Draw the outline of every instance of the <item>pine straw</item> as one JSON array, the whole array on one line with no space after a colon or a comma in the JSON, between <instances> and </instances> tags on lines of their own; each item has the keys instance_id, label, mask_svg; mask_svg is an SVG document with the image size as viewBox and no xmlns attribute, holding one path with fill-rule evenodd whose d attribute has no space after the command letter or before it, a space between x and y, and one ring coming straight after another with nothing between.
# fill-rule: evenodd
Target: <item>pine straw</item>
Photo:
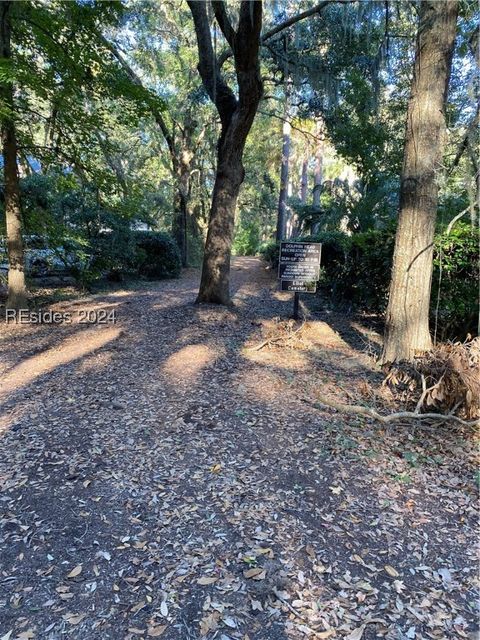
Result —
<instances>
[{"instance_id":1,"label":"pine straw","mask_svg":"<svg viewBox=\"0 0 480 640\"><path fill-rule=\"evenodd\" d=\"M463 343L446 343L438 345L412 363L401 363L390 370L385 381L392 391L408 406L414 406L417 411L424 411L430 406L445 414L453 414L468 419L480 418L480 338L476 337Z\"/></svg>"}]
</instances>

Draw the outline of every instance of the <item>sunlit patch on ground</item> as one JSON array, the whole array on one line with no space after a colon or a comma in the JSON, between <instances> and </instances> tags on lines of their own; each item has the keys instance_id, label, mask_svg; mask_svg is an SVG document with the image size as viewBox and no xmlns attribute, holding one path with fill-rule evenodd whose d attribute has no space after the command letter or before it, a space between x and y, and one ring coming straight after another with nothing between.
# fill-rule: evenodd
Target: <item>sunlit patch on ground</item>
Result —
<instances>
[{"instance_id":1,"label":"sunlit patch on ground","mask_svg":"<svg viewBox=\"0 0 480 640\"><path fill-rule=\"evenodd\" d=\"M122 329L115 327L89 328L68 338L45 351L31 357L17 365L3 375L0 384L0 398L4 398L8 394L15 392L42 376L61 366L83 357L103 347L119 337Z\"/></svg>"},{"instance_id":2,"label":"sunlit patch on ground","mask_svg":"<svg viewBox=\"0 0 480 640\"><path fill-rule=\"evenodd\" d=\"M212 348L206 345L201 344L199 345L187 345L169 357L166 361L162 368L163 373L166 374L171 382L185 382L183 383L193 382L202 372L205 368L215 360L216 354Z\"/></svg>"}]
</instances>

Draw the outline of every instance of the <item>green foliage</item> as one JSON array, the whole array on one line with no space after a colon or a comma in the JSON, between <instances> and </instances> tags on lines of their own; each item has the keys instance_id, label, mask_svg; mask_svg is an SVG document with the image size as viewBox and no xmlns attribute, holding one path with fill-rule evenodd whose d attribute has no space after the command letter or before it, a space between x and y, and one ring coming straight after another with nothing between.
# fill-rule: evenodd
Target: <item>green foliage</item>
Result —
<instances>
[{"instance_id":1,"label":"green foliage","mask_svg":"<svg viewBox=\"0 0 480 640\"><path fill-rule=\"evenodd\" d=\"M279 243L272 241L261 244L259 248L259 253L266 262L274 269L278 268L279 258Z\"/></svg>"},{"instance_id":2,"label":"green foliage","mask_svg":"<svg viewBox=\"0 0 480 640\"><path fill-rule=\"evenodd\" d=\"M241 224L240 226L235 235L232 249L234 255L245 256L254 255L257 253L259 246L259 237L260 233L259 222L254 220ZM243 222L241 217L241 223Z\"/></svg>"},{"instance_id":3,"label":"green foliage","mask_svg":"<svg viewBox=\"0 0 480 640\"><path fill-rule=\"evenodd\" d=\"M134 236L136 246L138 250L137 265L138 273L143 276L154 279L171 278L179 277L181 270L181 257L178 247L172 237L164 233L140 232L136 232Z\"/></svg>"},{"instance_id":4,"label":"green foliage","mask_svg":"<svg viewBox=\"0 0 480 640\"><path fill-rule=\"evenodd\" d=\"M178 248L171 237L163 233L133 231L138 223L152 223L149 214L143 209L149 202L145 195L141 204L131 193L119 200L111 192L108 199L102 198L95 184L81 182L72 174L51 173L47 175L35 174L21 180L25 235L28 248L48 249L78 280L83 286L89 287L93 282L106 275L117 280L127 274L134 274L154 278L177 277L180 271L180 265ZM0 235L4 234L4 216L0 216Z\"/></svg>"},{"instance_id":5,"label":"green foliage","mask_svg":"<svg viewBox=\"0 0 480 640\"><path fill-rule=\"evenodd\" d=\"M442 340L446 338L463 340L468 333L476 334L479 309L479 289L478 284L480 280L479 230L467 224L457 223L448 235L444 232L438 235L435 242L434 275L432 285L432 307L436 316L436 308L438 304L438 338Z\"/></svg>"}]
</instances>

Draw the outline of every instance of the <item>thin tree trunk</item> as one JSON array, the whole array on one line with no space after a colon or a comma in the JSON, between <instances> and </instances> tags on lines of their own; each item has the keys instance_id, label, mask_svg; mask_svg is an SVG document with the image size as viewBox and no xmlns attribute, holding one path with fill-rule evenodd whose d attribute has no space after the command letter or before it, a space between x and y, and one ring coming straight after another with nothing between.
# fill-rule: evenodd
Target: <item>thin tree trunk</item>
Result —
<instances>
[{"instance_id":1,"label":"thin tree trunk","mask_svg":"<svg viewBox=\"0 0 480 640\"><path fill-rule=\"evenodd\" d=\"M404 360L411 361L417 354L430 349L432 344L429 328L429 313L433 259L433 247L438 197L436 174L440 167L445 141L445 108L456 29L458 0L421 0L412 90L408 106L403 168L401 177L399 218L395 246L389 299L386 317L386 329L382 363L390 363Z\"/></svg>"},{"instance_id":2,"label":"thin tree trunk","mask_svg":"<svg viewBox=\"0 0 480 640\"><path fill-rule=\"evenodd\" d=\"M300 190L300 199L302 204L304 205L307 203L308 185L308 160L305 156L302 163L301 181Z\"/></svg>"},{"instance_id":3,"label":"thin tree trunk","mask_svg":"<svg viewBox=\"0 0 480 640\"><path fill-rule=\"evenodd\" d=\"M175 195L175 209L172 224L172 228L171 232L179 248L183 267L188 266L188 234L187 230L188 218L188 203L183 193L179 189Z\"/></svg>"},{"instance_id":4,"label":"thin tree trunk","mask_svg":"<svg viewBox=\"0 0 480 640\"><path fill-rule=\"evenodd\" d=\"M305 156L302 162L302 167L300 179L300 186L299 195L300 201L302 205L307 205L308 187L308 158L309 157ZM301 235L302 227L302 222L299 218L298 213L293 213L291 221L291 232L290 237L295 238Z\"/></svg>"},{"instance_id":5,"label":"thin tree trunk","mask_svg":"<svg viewBox=\"0 0 480 640\"><path fill-rule=\"evenodd\" d=\"M288 99L286 96L285 103L285 120L283 124L282 154L280 176L280 185L277 216L276 239L277 243L285 239L287 216L287 200L288 192L289 170L290 151L291 139L291 128L290 124L287 120L288 116Z\"/></svg>"},{"instance_id":6,"label":"thin tree trunk","mask_svg":"<svg viewBox=\"0 0 480 640\"><path fill-rule=\"evenodd\" d=\"M175 187L176 191L175 196L175 209L172 224L172 234L178 244L181 254L182 264L185 268L188 264L188 229L190 213L189 210L189 192L190 170L190 154L182 153L182 157L179 161L172 158L174 171Z\"/></svg>"},{"instance_id":7,"label":"thin tree trunk","mask_svg":"<svg viewBox=\"0 0 480 640\"><path fill-rule=\"evenodd\" d=\"M24 252L22 233L22 222L19 180L17 162L17 148L14 115L13 84L8 80L4 80L0 85L0 98L2 105L1 132L4 166L4 194L8 261L9 265L8 278L8 296L6 306L10 309L20 309L27 308L27 296L25 283ZM11 69L10 16L11 2L4 1L0 5L0 57L8 64L7 69Z\"/></svg>"},{"instance_id":8,"label":"thin tree trunk","mask_svg":"<svg viewBox=\"0 0 480 640\"><path fill-rule=\"evenodd\" d=\"M313 193L313 206L320 212L320 203L321 189L323 178L323 142L319 141L315 156L314 184ZM312 226L312 233L318 233L320 229L320 221L316 221Z\"/></svg>"}]
</instances>

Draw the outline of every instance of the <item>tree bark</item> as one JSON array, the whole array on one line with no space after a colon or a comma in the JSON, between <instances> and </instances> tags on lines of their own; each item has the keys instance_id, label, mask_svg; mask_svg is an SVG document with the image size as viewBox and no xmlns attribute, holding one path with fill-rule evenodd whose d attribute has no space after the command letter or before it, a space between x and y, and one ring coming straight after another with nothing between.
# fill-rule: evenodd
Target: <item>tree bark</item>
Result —
<instances>
[{"instance_id":1,"label":"tree bark","mask_svg":"<svg viewBox=\"0 0 480 640\"><path fill-rule=\"evenodd\" d=\"M179 158L172 158L175 184L175 195L174 214L172 224L172 234L179 246L182 260L182 264L185 268L188 264L188 230L190 214L189 209L189 198L190 166L192 154L184 150L179 153Z\"/></svg>"},{"instance_id":2,"label":"tree bark","mask_svg":"<svg viewBox=\"0 0 480 640\"><path fill-rule=\"evenodd\" d=\"M211 205L200 287L197 302L228 304L230 300L229 285L230 263L236 204L240 188L244 178L244 170L242 162L244 146L256 113L263 89L259 66L260 33L262 21L262 1L244 0L240 5L238 26L235 30L229 20L224 2L215 0L211 4L218 24L233 53L238 89L238 99L221 75L219 63L214 52L206 2L190 0L188 4L194 21L199 57L198 69L205 89L218 111L221 123L221 133L217 148L217 170Z\"/></svg>"},{"instance_id":3,"label":"tree bark","mask_svg":"<svg viewBox=\"0 0 480 640\"><path fill-rule=\"evenodd\" d=\"M280 186L277 215L276 240L278 242L285 239L287 215L287 201L288 191L289 169L291 134L291 127L289 122L285 119L283 126L283 131L282 154L280 176ZM286 107L286 115L288 116Z\"/></svg>"},{"instance_id":4,"label":"tree bark","mask_svg":"<svg viewBox=\"0 0 480 640\"><path fill-rule=\"evenodd\" d=\"M391 363L404 360L411 361L415 355L430 349L432 344L429 328L429 311L433 262L433 247L438 197L436 174L440 168L445 141L445 108L456 30L458 0L421 0L412 88L408 106L403 168L401 176L399 221L397 229L386 323L384 347L381 359L382 363Z\"/></svg>"},{"instance_id":5,"label":"tree bark","mask_svg":"<svg viewBox=\"0 0 480 640\"><path fill-rule=\"evenodd\" d=\"M1 133L4 168L4 192L6 227L7 249L9 269L8 274L8 296L6 305L8 309L23 309L28 307L25 280L24 253L22 230L22 219L18 169L17 164L17 148L14 115L13 85L11 80L7 79L0 84L1 118ZM5 1L0 4L0 55L4 64L7 63L7 69L11 69L11 35L10 18L11 2Z\"/></svg>"},{"instance_id":6,"label":"tree bark","mask_svg":"<svg viewBox=\"0 0 480 640\"><path fill-rule=\"evenodd\" d=\"M306 205L307 201L308 187L308 158L305 156L302 162L302 167L300 189L300 200L303 205Z\"/></svg>"},{"instance_id":7,"label":"tree bark","mask_svg":"<svg viewBox=\"0 0 480 640\"><path fill-rule=\"evenodd\" d=\"M315 157L314 184L313 193L313 205L320 213L321 189L323 178L323 142L320 141L317 147ZM312 233L315 234L319 232L320 228L320 222L318 219L312 226ZM321 130L319 126L318 131Z\"/></svg>"}]
</instances>

